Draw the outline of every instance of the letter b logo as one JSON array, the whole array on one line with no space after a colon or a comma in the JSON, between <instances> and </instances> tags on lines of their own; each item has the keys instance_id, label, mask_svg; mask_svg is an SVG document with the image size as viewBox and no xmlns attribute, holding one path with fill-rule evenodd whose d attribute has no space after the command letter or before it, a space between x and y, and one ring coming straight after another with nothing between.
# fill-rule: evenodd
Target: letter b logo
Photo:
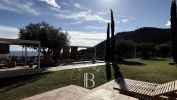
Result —
<instances>
[{"instance_id":1,"label":"letter b logo","mask_svg":"<svg viewBox=\"0 0 177 100\"><path fill-rule=\"evenodd\" d=\"M91 88L95 87L95 80L94 82L95 77L93 73L84 73L84 87L87 88ZM91 86L88 85L92 84L91 85Z\"/></svg>"}]
</instances>

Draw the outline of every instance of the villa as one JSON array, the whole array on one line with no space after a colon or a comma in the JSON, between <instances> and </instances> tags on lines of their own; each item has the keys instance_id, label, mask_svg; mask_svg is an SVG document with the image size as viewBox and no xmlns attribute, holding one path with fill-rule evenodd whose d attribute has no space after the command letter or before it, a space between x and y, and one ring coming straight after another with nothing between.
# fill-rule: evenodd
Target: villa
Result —
<instances>
[{"instance_id":1,"label":"villa","mask_svg":"<svg viewBox=\"0 0 177 100\"><path fill-rule=\"evenodd\" d=\"M0 85L0 100L177 100L177 9L176 0L0 0Z\"/></svg>"}]
</instances>

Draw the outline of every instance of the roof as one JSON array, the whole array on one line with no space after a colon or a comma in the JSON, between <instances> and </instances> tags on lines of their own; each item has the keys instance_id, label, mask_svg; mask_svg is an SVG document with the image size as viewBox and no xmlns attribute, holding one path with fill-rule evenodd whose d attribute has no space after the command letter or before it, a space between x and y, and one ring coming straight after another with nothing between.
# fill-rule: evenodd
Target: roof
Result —
<instances>
[{"instance_id":1,"label":"roof","mask_svg":"<svg viewBox=\"0 0 177 100\"><path fill-rule=\"evenodd\" d=\"M4 44L13 45L19 45L30 44L39 45L40 43L40 41L34 41L28 40L14 39L0 38L0 44Z\"/></svg>"},{"instance_id":2,"label":"roof","mask_svg":"<svg viewBox=\"0 0 177 100\"><path fill-rule=\"evenodd\" d=\"M83 48L92 48L94 46L81 46L77 45L79 46L74 45L70 45L70 47L74 47Z\"/></svg>"}]
</instances>

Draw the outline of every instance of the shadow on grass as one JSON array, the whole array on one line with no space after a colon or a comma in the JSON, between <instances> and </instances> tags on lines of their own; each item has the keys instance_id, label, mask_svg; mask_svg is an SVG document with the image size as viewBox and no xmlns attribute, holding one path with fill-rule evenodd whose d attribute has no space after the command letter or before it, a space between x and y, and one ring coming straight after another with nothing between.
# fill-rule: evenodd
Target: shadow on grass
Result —
<instances>
[{"instance_id":1,"label":"shadow on grass","mask_svg":"<svg viewBox=\"0 0 177 100\"><path fill-rule=\"evenodd\" d=\"M5 78L0 80L0 92L5 92L19 87L33 82L38 80L42 77L41 76L45 74L45 75L50 73L44 73L42 74L28 75L15 77L9 78Z\"/></svg>"},{"instance_id":2,"label":"shadow on grass","mask_svg":"<svg viewBox=\"0 0 177 100\"><path fill-rule=\"evenodd\" d=\"M118 68L117 71L114 71L115 75L114 74L115 80L115 81L117 84L118 86L119 84L120 89L123 90L127 90L128 88L124 77L117 64L112 66L115 68Z\"/></svg>"},{"instance_id":3,"label":"shadow on grass","mask_svg":"<svg viewBox=\"0 0 177 100\"><path fill-rule=\"evenodd\" d=\"M148 59L144 59L144 60L157 61L166 61L166 59L164 58L150 58Z\"/></svg>"},{"instance_id":4,"label":"shadow on grass","mask_svg":"<svg viewBox=\"0 0 177 100\"><path fill-rule=\"evenodd\" d=\"M26 85L32 83L31 84L32 87L35 84L41 84L40 86L41 90L36 90L37 92L35 93L40 93L49 90L62 87L68 85L72 84L77 85L83 87L84 79L84 73L93 73L96 77L95 76L96 84L95 86L98 86L104 83L105 83L104 72L104 67L100 66L97 67L91 68L84 68L78 69L66 70L55 72L40 74L17 77L11 78L1 79L0 82L0 93L7 92L11 90L15 90L16 88L28 86L31 87L28 85ZM37 81L40 80L42 81ZM47 88L45 87L48 86Z\"/></svg>"},{"instance_id":5,"label":"shadow on grass","mask_svg":"<svg viewBox=\"0 0 177 100\"><path fill-rule=\"evenodd\" d=\"M146 64L136 61L127 61L125 60L119 63L120 64L131 65L135 65L142 66L146 65Z\"/></svg>"},{"instance_id":6,"label":"shadow on grass","mask_svg":"<svg viewBox=\"0 0 177 100\"><path fill-rule=\"evenodd\" d=\"M168 64L172 66L173 66L177 67L177 63L173 62L169 62Z\"/></svg>"}]
</instances>

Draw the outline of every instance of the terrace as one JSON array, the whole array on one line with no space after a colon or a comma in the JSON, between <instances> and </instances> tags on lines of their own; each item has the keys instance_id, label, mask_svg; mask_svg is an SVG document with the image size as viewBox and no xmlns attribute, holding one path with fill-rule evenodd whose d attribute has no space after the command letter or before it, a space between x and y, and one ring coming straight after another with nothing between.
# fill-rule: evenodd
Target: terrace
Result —
<instances>
[{"instance_id":1,"label":"terrace","mask_svg":"<svg viewBox=\"0 0 177 100\"><path fill-rule=\"evenodd\" d=\"M31 21L38 21L42 20L51 22L43 22L31 23L18 29L14 29L11 27L6 28L0 25L1 34L7 37L9 32L3 32L9 30L18 31L18 38L20 39L8 39L0 38L0 99L13 100L54 100L58 99L65 100L120 100L176 100L177 98L177 40L177 17L176 0L172 0L171 4L171 11L168 11L170 7L167 5L171 1L161 1L145 0L137 1L125 0L120 2L119 0L96 0L71 2L68 0L63 1L55 0L41 0L35 1L31 0L27 2L20 2L17 0L10 2L3 0L1 0L0 10L2 11L2 18L11 18L12 25L19 27L19 24L26 24L29 18L28 16L33 17ZM22 45L25 51L24 55L19 59L9 56L9 45ZM36 50L38 54L30 60L28 58L28 46ZM110 19L108 19L105 11L103 8L110 9ZM4 11L13 12L15 13L12 18ZM80 43L86 46L73 46L69 44L76 44ZM68 29L68 32L62 30L62 28L58 27L59 23L64 29ZM105 30L104 28L107 24L107 34L102 34ZM3 25L9 25L7 21L2 20ZM161 10L163 10L158 17L156 13ZM55 22L56 16L60 23ZM85 45L96 45L92 47L88 47ZM83 48L87 48L84 50L79 50L80 47ZM142 27L133 31L131 29L137 28ZM17 32L11 32L14 33L17 37ZM23 16L22 20L18 19ZM171 16L167 15L171 12ZM168 29L164 29L165 25ZM166 24L163 22L168 21ZM106 39L103 35L107 36ZM114 18L115 14L117 18ZM55 25L49 25L50 23ZM36 17L31 16L32 14ZM54 15L55 17L50 17Z\"/></svg>"}]
</instances>

